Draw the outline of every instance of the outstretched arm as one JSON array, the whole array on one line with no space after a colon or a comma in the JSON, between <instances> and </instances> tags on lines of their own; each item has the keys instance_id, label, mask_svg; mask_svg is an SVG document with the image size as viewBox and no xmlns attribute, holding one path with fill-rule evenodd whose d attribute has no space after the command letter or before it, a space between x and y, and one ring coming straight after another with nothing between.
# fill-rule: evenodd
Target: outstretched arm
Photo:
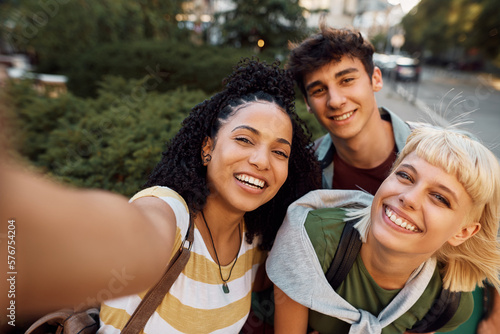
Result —
<instances>
[{"instance_id":1,"label":"outstretched arm","mask_svg":"<svg viewBox=\"0 0 500 334\"><path fill-rule=\"evenodd\" d=\"M39 314L63 307L76 305L87 307L105 300L146 290L159 280L165 269L172 251L175 235L175 216L170 206L157 198L142 198L130 205L126 198L106 191L73 189L26 170L25 166L15 163L4 163L0 161L0 254L4 273L13 272L11 281L1 280L0 287L2 294L0 306L5 307L14 300L19 314ZM15 297L8 297L8 290L14 290ZM13 261L9 266L7 259L10 254Z\"/></svg>"},{"instance_id":2,"label":"outstretched arm","mask_svg":"<svg viewBox=\"0 0 500 334\"><path fill-rule=\"evenodd\" d=\"M296 302L290 298L281 290L276 285L274 286L275 306L275 316L274 320L275 326L275 333L280 334L304 334L307 332L308 322L308 308Z\"/></svg>"}]
</instances>

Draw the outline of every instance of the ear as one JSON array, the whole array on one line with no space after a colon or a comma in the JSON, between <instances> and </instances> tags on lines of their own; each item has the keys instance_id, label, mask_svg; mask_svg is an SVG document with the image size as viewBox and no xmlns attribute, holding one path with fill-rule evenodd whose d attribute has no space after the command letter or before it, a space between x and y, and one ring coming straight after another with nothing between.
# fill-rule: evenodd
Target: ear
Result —
<instances>
[{"instance_id":1,"label":"ear","mask_svg":"<svg viewBox=\"0 0 500 334\"><path fill-rule=\"evenodd\" d=\"M477 222L473 222L473 223L459 230L458 233L448 240L448 243L453 246L457 246L461 244L476 234L481 229L481 225Z\"/></svg>"},{"instance_id":2,"label":"ear","mask_svg":"<svg viewBox=\"0 0 500 334\"><path fill-rule=\"evenodd\" d=\"M374 92L377 92L381 90L383 86L383 82L381 70L377 67L375 65L372 77L372 90L373 88Z\"/></svg>"},{"instance_id":3,"label":"ear","mask_svg":"<svg viewBox=\"0 0 500 334\"><path fill-rule=\"evenodd\" d=\"M313 112L310 107L306 96L302 97L304 98L304 101L308 112L312 114Z\"/></svg>"},{"instance_id":4,"label":"ear","mask_svg":"<svg viewBox=\"0 0 500 334\"><path fill-rule=\"evenodd\" d=\"M211 138L207 136L203 141L201 151L201 159L204 166L207 166L209 161L211 160L211 153L213 149L213 142Z\"/></svg>"}]
</instances>

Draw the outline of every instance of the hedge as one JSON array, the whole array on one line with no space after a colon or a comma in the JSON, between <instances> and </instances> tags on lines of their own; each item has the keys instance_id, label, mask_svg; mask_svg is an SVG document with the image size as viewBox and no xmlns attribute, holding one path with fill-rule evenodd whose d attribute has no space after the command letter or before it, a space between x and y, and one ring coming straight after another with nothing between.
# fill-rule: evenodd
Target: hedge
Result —
<instances>
[{"instance_id":1,"label":"hedge","mask_svg":"<svg viewBox=\"0 0 500 334\"><path fill-rule=\"evenodd\" d=\"M63 73L69 77L68 87L75 94L83 97L96 96L98 83L107 75L120 76L129 79L139 79L145 77L149 77L157 83L156 90L164 92L182 86L188 89L198 89L210 94L220 90L222 79L228 75L241 57L250 57L255 54L252 50L207 45L197 46L188 43L147 41L107 44L94 49L90 50L73 61L71 66ZM263 60L273 61L275 55L274 51L270 50L258 56Z\"/></svg>"}]
</instances>

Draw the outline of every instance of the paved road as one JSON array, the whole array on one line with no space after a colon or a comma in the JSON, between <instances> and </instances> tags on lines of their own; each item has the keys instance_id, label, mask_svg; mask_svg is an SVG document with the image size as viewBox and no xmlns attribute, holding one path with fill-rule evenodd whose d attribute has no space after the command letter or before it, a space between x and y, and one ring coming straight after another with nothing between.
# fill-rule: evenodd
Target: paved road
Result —
<instances>
[{"instance_id":1,"label":"paved road","mask_svg":"<svg viewBox=\"0 0 500 334\"><path fill-rule=\"evenodd\" d=\"M463 122L470 122L459 126L478 136L486 146L487 145L500 160L500 80L488 74L476 75L430 68L423 68L420 84L406 83L395 84L388 80L384 80L384 88L376 94L378 104L392 110L405 120L430 122L434 124L448 125Z\"/></svg>"}]
</instances>

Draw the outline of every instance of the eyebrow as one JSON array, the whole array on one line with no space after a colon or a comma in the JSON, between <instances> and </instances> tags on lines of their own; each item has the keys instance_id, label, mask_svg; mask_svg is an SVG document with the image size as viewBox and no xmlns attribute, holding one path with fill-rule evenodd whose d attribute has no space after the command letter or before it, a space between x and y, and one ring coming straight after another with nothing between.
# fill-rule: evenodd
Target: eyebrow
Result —
<instances>
[{"instance_id":1,"label":"eyebrow","mask_svg":"<svg viewBox=\"0 0 500 334\"><path fill-rule=\"evenodd\" d=\"M455 192L441 183L437 183L437 187L441 189L452 197L456 204L458 202L458 198ZM400 165L409 169L414 173L418 176L418 172L417 171L412 165L408 164L402 164Z\"/></svg>"},{"instance_id":2,"label":"eyebrow","mask_svg":"<svg viewBox=\"0 0 500 334\"><path fill-rule=\"evenodd\" d=\"M246 125L241 125L236 127L230 132L233 132L239 129L245 129L257 135L260 135L260 131L250 126ZM283 138L277 138L276 141L290 146L291 148L291 143L287 140Z\"/></svg>"},{"instance_id":3,"label":"eyebrow","mask_svg":"<svg viewBox=\"0 0 500 334\"><path fill-rule=\"evenodd\" d=\"M337 79L345 75L356 72L358 72L360 71L356 68L348 68L334 74L335 79ZM317 80L309 84L305 87L307 91L315 86L322 84L323 83L319 80Z\"/></svg>"},{"instance_id":4,"label":"eyebrow","mask_svg":"<svg viewBox=\"0 0 500 334\"><path fill-rule=\"evenodd\" d=\"M358 72L360 71L356 68L348 68L346 69L336 73L335 76L335 78L338 78L343 76L347 74L349 74L354 72Z\"/></svg>"}]
</instances>

